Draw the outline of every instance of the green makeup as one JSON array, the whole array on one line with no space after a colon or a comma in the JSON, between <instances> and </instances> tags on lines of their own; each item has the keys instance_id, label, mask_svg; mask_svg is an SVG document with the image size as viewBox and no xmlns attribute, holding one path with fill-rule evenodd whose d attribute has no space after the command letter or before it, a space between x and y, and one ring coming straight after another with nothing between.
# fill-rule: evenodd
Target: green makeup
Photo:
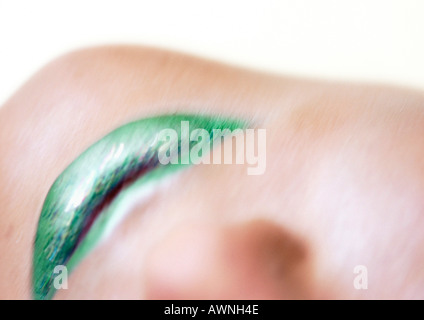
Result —
<instances>
[{"instance_id":1,"label":"green makeup","mask_svg":"<svg viewBox=\"0 0 424 320\"><path fill-rule=\"evenodd\" d=\"M200 144L210 149L214 140L221 137L215 135L215 129L228 130L242 129L246 127L246 123L239 120L208 116L177 114L147 118L127 124L113 131L87 149L61 173L48 192L41 213L35 240L33 260L33 295L35 299L51 299L56 291L54 284L55 266L65 265L70 273L98 242L108 234L122 217L122 213L130 206L133 199L139 198L152 192L165 176L169 176L192 164L188 155L194 147L198 148ZM210 140L190 141L189 137L195 129L203 129L209 134ZM172 130L177 133L177 140L164 140L164 130ZM168 156L172 161L168 165L159 160L163 155ZM182 121L189 123L189 131L182 130ZM173 161L172 156L177 156L180 160L186 158L190 161Z\"/></svg>"}]
</instances>

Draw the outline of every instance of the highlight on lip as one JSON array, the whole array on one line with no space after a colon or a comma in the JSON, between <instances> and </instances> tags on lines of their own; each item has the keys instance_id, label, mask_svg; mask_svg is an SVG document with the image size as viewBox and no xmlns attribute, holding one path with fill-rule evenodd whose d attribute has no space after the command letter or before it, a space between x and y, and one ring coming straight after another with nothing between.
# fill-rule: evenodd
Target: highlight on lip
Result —
<instances>
[{"instance_id":1,"label":"highlight on lip","mask_svg":"<svg viewBox=\"0 0 424 320\"><path fill-rule=\"evenodd\" d=\"M34 245L33 266L33 295L35 299L51 299L55 292L54 283L54 268L59 265L66 265L70 272L110 230L119 218L119 214L135 194L140 195L140 190L149 191L166 176L185 168L187 164L177 164L163 165L159 162L158 153L165 142L158 140L158 135L162 129L172 129L180 133L180 121L188 121L190 125L190 132L196 129L206 129L212 138L207 142L210 149L214 140L213 129L232 130L246 128L246 122L238 120L219 117L195 115L175 114L173 115L163 115L139 120L125 125L113 131L87 149L61 173L48 192L40 216ZM187 148L181 148L181 135L179 134L178 147L178 155L191 150L192 144Z\"/></svg>"}]
</instances>

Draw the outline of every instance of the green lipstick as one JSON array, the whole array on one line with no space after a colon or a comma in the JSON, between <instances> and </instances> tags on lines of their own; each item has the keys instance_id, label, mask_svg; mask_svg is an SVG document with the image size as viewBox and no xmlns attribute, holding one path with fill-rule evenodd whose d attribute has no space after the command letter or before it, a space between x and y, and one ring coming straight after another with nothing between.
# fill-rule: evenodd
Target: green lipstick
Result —
<instances>
[{"instance_id":1,"label":"green lipstick","mask_svg":"<svg viewBox=\"0 0 424 320\"><path fill-rule=\"evenodd\" d=\"M211 148L215 139L221 139L221 135L216 135L217 129L226 132L246 128L246 123L239 120L209 116L176 114L147 118L127 124L111 132L86 150L63 171L50 188L42 208L35 239L33 261L33 298L38 299L51 299L56 291L54 284L55 266L66 266L70 273L78 264L113 228L122 217L122 213L131 203L131 199L139 198L155 189L165 176L169 176L192 164L189 154L193 148L199 149L199 144L203 144L202 150ZM192 142L189 137L197 128L208 134L210 138ZM176 133L174 140L162 133L170 130ZM182 130L182 122L189 124L189 130Z\"/></svg>"}]
</instances>

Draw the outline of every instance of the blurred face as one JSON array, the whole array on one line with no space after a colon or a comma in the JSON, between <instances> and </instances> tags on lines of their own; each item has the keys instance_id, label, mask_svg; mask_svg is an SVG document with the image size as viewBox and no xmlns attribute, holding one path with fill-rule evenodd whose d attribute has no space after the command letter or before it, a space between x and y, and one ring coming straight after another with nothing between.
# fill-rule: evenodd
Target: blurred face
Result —
<instances>
[{"instance_id":1,"label":"blurred face","mask_svg":"<svg viewBox=\"0 0 424 320\"><path fill-rule=\"evenodd\" d=\"M101 48L71 54L53 62L35 76L0 109L0 203L2 208L0 222L0 298L32 298L31 282L34 238L44 200L53 182L69 164L91 145L116 128L133 121L151 116L179 113L207 114L248 120L254 129L266 129L266 169L258 175L248 175L249 164L194 165L153 188L149 197L140 197L113 231L79 263L68 279L68 288L58 290L55 299L93 298L238 299L273 299L424 298L423 250L424 140L424 96L418 93L375 87L365 87L293 80L241 70L160 51L132 48Z\"/></svg>"}]
</instances>

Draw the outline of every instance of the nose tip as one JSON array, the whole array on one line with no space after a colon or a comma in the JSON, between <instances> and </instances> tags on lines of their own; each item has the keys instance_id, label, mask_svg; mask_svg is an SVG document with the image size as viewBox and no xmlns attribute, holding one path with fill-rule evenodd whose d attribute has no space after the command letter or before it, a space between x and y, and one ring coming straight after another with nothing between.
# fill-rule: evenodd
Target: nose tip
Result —
<instances>
[{"instance_id":1,"label":"nose tip","mask_svg":"<svg viewBox=\"0 0 424 320\"><path fill-rule=\"evenodd\" d=\"M306 248L300 241L277 225L266 221L256 220L235 225L220 225L192 224L175 228L157 244L147 257L145 273L146 279L146 297L152 299L299 299L308 298L309 294L308 267L308 256Z\"/></svg>"}]
</instances>

